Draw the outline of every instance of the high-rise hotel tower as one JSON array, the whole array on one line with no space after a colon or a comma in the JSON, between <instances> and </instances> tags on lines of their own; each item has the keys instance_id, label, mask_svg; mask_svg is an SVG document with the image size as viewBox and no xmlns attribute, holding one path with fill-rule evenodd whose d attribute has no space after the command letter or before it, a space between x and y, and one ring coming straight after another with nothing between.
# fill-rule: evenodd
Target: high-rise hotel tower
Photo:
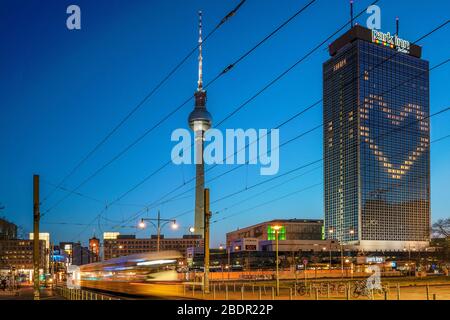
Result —
<instances>
[{"instance_id":1,"label":"high-rise hotel tower","mask_svg":"<svg viewBox=\"0 0 450 320\"><path fill-rule=\"evenodd\" d=\"M384 250L420 250L428 245L430 236L430 183L429 80L429 63L421 58L422 48L401 39L396 35L369 29L356 25L329 46L330 58L323 66L324 174L325 229L327 238L339 240L343 244L354 245L365 251Z\"/></svg>"}]
</instances>

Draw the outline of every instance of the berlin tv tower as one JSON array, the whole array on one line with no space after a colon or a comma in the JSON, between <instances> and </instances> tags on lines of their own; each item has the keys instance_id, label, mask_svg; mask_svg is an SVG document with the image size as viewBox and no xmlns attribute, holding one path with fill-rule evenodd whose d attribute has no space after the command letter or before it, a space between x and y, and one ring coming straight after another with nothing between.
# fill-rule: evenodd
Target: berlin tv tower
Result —
<instances>
[{"instance_id":1,"label":"berlin tv tower","mask_svg":"<svg viewBox=\"0 0 450 320\"><path fill-rule=\"evenodd\" d=\"M203 81L202 64L203 60L202 53L202 12L199 10L199 38L198 77L198 85L197 90L194 95L195 99L195 108L190 114L188 119L190 128L194 131L195 139L195 152L196 174L195 208L195 213L194 234L204 236L204 165L203 160L204 138L204 133L211 127L212 121L211 115L206 108L206 92L203 88Z\"/></svg>"}]
</instances>

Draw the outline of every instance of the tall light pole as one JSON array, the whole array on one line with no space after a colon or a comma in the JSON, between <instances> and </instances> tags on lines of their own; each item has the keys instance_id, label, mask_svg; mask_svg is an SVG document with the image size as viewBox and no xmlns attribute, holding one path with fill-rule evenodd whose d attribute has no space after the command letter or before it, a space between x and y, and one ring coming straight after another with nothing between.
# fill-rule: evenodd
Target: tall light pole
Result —
<instances>
[{"instance_id":1,"label":"tall light pole","mask_svg":"<svg viewBox=\"0 0 450 320\"><path fill-rule=\"evenodd\" d=\"M39 279L40 255L39 227L40 217L40 211L39 188L39 175L34 175L33 178L33 271L34 293L34 300L40 300L40 284Z\"/></svg>"},{"instance_id":2,"label":"tall light pole","mask_svg":"<svg viewBox=\"0 0 450 320\"><path fill-rule=\"evenodd\" d=\"M158 214L156 219L152 218L142 218L138 226L139 228L144 229L146 226L145 221L149 222L156 228L157 232L157 252L161 251L160 250L160 241L161 229L166 225L169 223L172 223L171 227L173 228L171 229L177 229L178 227L176 220L172 219L161 219L160 217L160 213L158 210ZM156 224L152 221L156 221L157 223ZM162 224L160 223L163 222Z\"/></svg>"},{"instance_id":3,"label":"tall light pole","mask_svg":"<svg viewBox=\"0 0 450 320\"><path fill-rule=\"evenodd\" d=\"M278 225L276 225L272 227L275 232L276 248L276 295L279 296L279 238L279 230L283 229L282 228L282 226Z\"/></svg>"},{"instance_id":4,"label":"tall light pole","mask_svg":"<svg viewBox=\"0 0 450 320\"><path fill-rule=\"evenodd\" d=\"M341 273L342 279L344 276L344 263L343 246L343 239L342 235L343 233L341 230L341 235L340 239L336 239L339 243L340 247L341 261ZM334 232L334 229L332 228L331 227L328 231L328 232L330 236L329 238L331 238L331 236ZM349 232L351 236L352 235L354 234L354 230L350 230ZM330 246L331 248L331 244L330 242Z\"/></svg>"}]
</instances>

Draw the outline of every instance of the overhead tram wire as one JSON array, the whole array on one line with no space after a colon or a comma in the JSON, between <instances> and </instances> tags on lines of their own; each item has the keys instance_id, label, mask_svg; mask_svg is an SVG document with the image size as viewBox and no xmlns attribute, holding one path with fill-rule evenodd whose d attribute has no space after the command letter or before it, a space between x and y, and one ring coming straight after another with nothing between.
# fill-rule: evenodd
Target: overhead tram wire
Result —
<instances>
[{"instance_id":1,"label":"overhead tram wire","mask_svg":"<svg viewBox=\"0 0 450 320\"><path fill-rule=\"evenodd\" d=\"M262 203L250 208L245 209L216 220L211 221L211 224L213 224L230 218L252 210L260 207L280 200L291 196L308 190L315 187L324 184L322 183L318 183L312 185L293 192L291 192L278 198ZM446 135L430 142L430 144L437 143L450 138L450 135ZM397 183L393 185L388 186L396 188L402 187L404 183L411 183L411 181L404 181L403 184ZM450 107L445 108L429 117L431 117L440 114L443 112L450 111ZM239 201L231 206L232 207L238 206L244 202L248 201L248 199L243 199L245 200ZM227 211L230 207L221 210L213 215L216 215L221 212ZM414 182L420 178L424 178L424 175L420 175L422 176L415 177ZM257 195L260 195L266 192L270 191L270 189L267 189ZM395 154L399 154L402 150L398 150Z\"/></svg>"},{"instance_id":2,"label":"overhead tram wire","mask_svg":"<svg viewBox=\"0 0 450 320\"><path fill-rule=\"evenodd\" d=\"M263 206L292 196L309 190L314 188L323 184L321 181L320 183L316 183L300 189L289 193L279 197L265 202L257 205L253 207L245 209L233 214L224 217L217 220L215 220L211 221L211 225L212 224L222 221L240 214L246 212L250 211Z\"/></svg>"},{"instance_id":3,"label":"overhead tram wire","mask_svg":"<svg viewBox=\"0 0 450 320\"><path fill-rule=\"evenodd\" d=\"M284 122L275 128L281 128L282 126L295 119L306 111L319 104L322 100L322 98L308 107L296 114L295 114ZM413 43L415 43L427 37L440 29L445 26L449 22L447 22L440 25L420 38ZM389 57L370 69L369 72L370 72L379 67L394 57L399 52L395 52L394 54ZM195 176L181 186L178 187L166 194L158 200L164 199L168 195L183 187L187 183L189 183L195 180ZM355 81L363 75L357 75L355 78L343 85L344 89L347 85L351 85ZM437 65L428 71L430 71L443 65L449 62L447 58L447 60ZM207 173L218 165L214 165L207 169L206 172ZM247 144L243 149L247 148L251 144L255 142ZM238 151L233 154L233 156L236 155ZM418 74L417 77L422 75L423 74ZM415 76L411 81L416 78ZM271 130L269 130L268 135Z\"/></svg>"},{"instance_id":4,"label":"overhead tram wire","mask_svg":"<svg viewBox=\"0 0 450 320\"><path fill-rule=\"evenodd\" d=\"M107 201L96 198L77 191L72 190L68 188L60 186L45 179L41 179L41 182L56 188L58 190L60 190L67 193L71 193L80 197L85 198L94 202L100 203L104 205ZM119 206L138 207L145 207L144 205L138 204L117 203L114 203Z\"/></svg>"},{"instance_id":5,"label":"overhead tram wire","mask_svg":"<svg viewBox=\"0 0 450 320\"><path fill-rule=\"evenodd\" d=\"M431 31L416 41L419 41L423 39L440 29L448 23L447 21L446 23L442 24ZM393 59L391 58L397 54L398 53L394 53L390 58L385 60L381 63L379 64L382 64L387 61L391 59ZM235 170L236 168L233 169L227 172L228 173ZM372 68L371 71L377 67L379 66L376 66ZM357 17L363 13L365 11L362 11ZM139 212L134 215L135 216L137 215L141 212ZM169 194L174 192L175 191L171 191ZM128 219L124 221L129 221L129 219ZM330 40L328 39L323 42ZM178 190L179 188L179 187L175 189ZM334 36L336 33L332 35ZM235 113L236 109L235 111L232 113ZM222 122L225 120L226 120L225 118ZM291 140L295 140L295 137L294 139ZM167 196L166 194L164 197ZM377 2L376 0L375 4ZM322 44L319 46L320 47ZM184 183L183 186L185 185ZM444 63L446 63L445 61Z\"/></svg>"},{"instance_id":6,"label":"overhead tram wire","mask_svg":"<svg viewBox=\"0 0 450 320\"><path fill-rule=\"evenodd\" d=\"M264 38L251 48L248 50L236 60L225 68L203 87L205 90L217 80L235 67L239 63L247 57L254 51L284 27L296 17L299 15L312 5L312 4L318 0L312 0L305 5ZM77 190L93 178L107 167L137 144L151 132L159 126L194 98L191 96L180 105L165 116L152 127L147 130L129 145L87 178L74 189ZM44 212L44 215L52 210L71 195L66 196ZM170 160L155 171L159 171L171 164ZM139 185L143 184L146 181L141 181ZM154 176L153 172L150 176Z\"/></svg>"},{"instance_id":7,"label":"overhead tram wire","mask_svg":"<svg viewBox=\"0 0 450 320\"><path fill-rule=\"evenodd\" d=\"M239 111L270 87L282 78L293 69L298 65L304 61L324 44L326 43L338 33L341 31L351 23L351 21L349 21L340 28L335 32L329 36L317 46L315 47L304 56L275 78L266 85L255 94L240 105L236 108L217 124L216 126L219 126L233 116ZM355 18L357 18L365 12L363 9ZM380 0L375 0L371 5L377 4ZM178 187L168 193L169 194L179 189ZM195 177L186 182L188 183L196 179ZM205 171L207 172L212 168L209 168ZM320 103L321 99L316 103ZM180 187L182 187L187 183L185 183ZM298 117L298 115L293 117L294 118ZM314 107L316 104L314 102ZM167 196L167 194L164 196L163 197Z\"/></svg>"},{"instance_id":8,"label":"overhead tram wire","mask_svg":"<svg viewBox=\"0 0 450 320\"><path fill-rule=\"evenodd\" d=\"M383 96L398 88L399 87L404 85L419 77L424 75L424 74L443 66L450 62L450 59L446 59L446 60L423 72L417 74L406 80L394 87L380 94L380 96ZM296 168L281 175L279 177L289 174L302 168L313 164L324 160L322 159L324 158L317 160ZM297 136L286 141L278 147L280 148L284 145L288 144L297 139L305 134L305 132ZM403 129L404 127L395 128L388 132L384 134L378 136L377 139L382 138L386 135L388 135L399 130ZM445 108L423 119L424 120L448 111L450 108ZM209 180L213 181L220 177L233 171L239 167L234 168L218 176ZM238 194L246 191L244 190L240 190L224 197L225 198ZM187 214L193 210L190 210L175 216L177 218L182 215ZM313 131L318 128L323 126L323 122L322 124L311 129L309 131ZM279 176L266 180L261 183L269 182ZM189 189L188 192L193 189ZM240 165L240 167L244 165Z\"/></svg>"},{"instance_id":9,"label":"overhead tram wire","mask_svg":"<svg viewBox=\"0 0 450 320\"><path fill-rule=\"evenodd\" d=\"M134 108L130 110L108 134L89 152L78 162L75 166L58 184L58 185L43 198L42 203L43 203L60 187L89 159L100 147L106 143L113 134L117 131L148 101L179 69L196 51L200 45L198 44L190 50L188 54L177 63L157 84ZM235 15L240 8L247 0L241 0L239 4L232 10L216 25L212 31L207 34L203 40L203 44L224 24L232 17Z\"/></svg>"},{"instance_id":10,"label":"overhead tram wire","mask_svg":"<svg viewBox=\"0 0 450 320\"><path fill-rule=\"evenodd\" d=\"M272 37L279 31L313 4L318 0L310 0L307 4L303 6L291 16L256 44L248 50L232 63L225 68L215 77L204 86L204 90L211 85L222 76L226 74L247 57L254 51L264 43ZM170 113L154 126L148 130L136 140L117 155L111 160L95 172L78 186L75 190L79 188L126 152L139 142L141 140L154 129L189 102L189 101L193 99L191 95L188 99ZM132 189L134 190L145 182L156 173L160 171L164 168L173 163L169 160L164 164L153 172L147 177L142 180L136 185ZM52 210L55 206L46 211L48 212ZM129 191L126 192L128 195Z\"/></svg>"},{"instance_id":11,"label":"overhead tram wire","mask_svg":"<svg viewBox=\"0 0 450 320\"><path fill-rule=\"evenodd\" d=\"M273 181L308 167L313 165L322 161L321 159L305 164L303 164L293 169L292 169L285 173L252 185L246 188L240 189L242 190L232 192L222 197L211 202L211 205L219 202L234 196L251 190L255 188ZM292 180L296 179L320 168L321 167L316 167L301 174L287 180L278 185L270 187L270 188L266 190L270 190L282 185ZM178 218L192 212L192 209L189 209L178 214L172 217L172 219ZM254 195L249 198L252 198L256 195ZM226 211L224 209L219 211Z\"/></svg>"},{"instance_id":12,"label":"overhead tram wire","mask_svg":"<svg viewBox=\"0 0 450 320\"><path fill-rule=\"evenodd\" d=\"M340 28L317 46L311 50L308 54L304 56L299 60L291 66L276 78L274 79L242 104L218 123L217 126L221 125L249 103L282 78L294 68L305 60L316 51L324 44L326 43L338 33L341 31L351 23L351 21L348 21ZM185 186L186 184L191 182L195 180L195 176L188 181L170 191L158 199L156 202L162 201L165 197ZM360 12L356 15L354 19L358 18L360 16L366 12L366 9ZM381 0L376 0L370 5L374 5ZM153 202L148 205L152 206L154 202ZM136 213L135 216L136 216L140 213ZM208 171L209 169L205 170Z\"/></svg>"},{"instance_id":13,"label":"overhead tram wire","mask_svg":"<svg viewBox=\"0 0 450 320\"><path fill-rule=\"evenodd\" d=\"M448 63L449 59L446 60L436 65L430 69L422 73L420 73L395 87L388 91L383 93L384 94L385 94L408 82L413 80L421 76L425 73L431 71ZM421 40L435 32L440 29L448 23L444 23L434 29L430 32L423 36L419 38L416 42ZM382 64L391 59L392 59L392 54L388 59L382 60L384 61L371 69L371 71ZM223 176L223 175L235 170L238 168L234 168L219 176ZM177 195L179 196L184 194L187 192L182 192L184 193ZM354 80L355 80L361 76L357 76ZM349 85L351 83L348 83L343 86ZM174 198L168 200L174 200L175 196ZM186 191L188 192L192 190L193 189ZM444 110L444 112L446 111L448 110ZM397 53L393 54L396 55ZM443 111L439 112L440 113Z\"/></svg>"}]
</instances>

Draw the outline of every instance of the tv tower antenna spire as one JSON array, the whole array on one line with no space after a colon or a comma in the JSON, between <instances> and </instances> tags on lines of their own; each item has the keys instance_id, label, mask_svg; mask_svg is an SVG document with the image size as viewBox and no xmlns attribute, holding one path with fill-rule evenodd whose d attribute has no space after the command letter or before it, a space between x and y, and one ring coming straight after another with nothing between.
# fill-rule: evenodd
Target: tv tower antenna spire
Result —
<instances>
[{"instance_id":1,"label":"tv tower antenna spire","mask_svg":"<svg viewBox=\"0 0 450 320\"><path fill-rule=\"evenodd\" d=\"M198 63L198 91L201 91L203 87L203 81L202 64L203 60L202 53L202 45L203 41L202 36L202 11L198 11L199 21L199 35L198 46L199 50Z\"/></svg>"}]
</instances>

